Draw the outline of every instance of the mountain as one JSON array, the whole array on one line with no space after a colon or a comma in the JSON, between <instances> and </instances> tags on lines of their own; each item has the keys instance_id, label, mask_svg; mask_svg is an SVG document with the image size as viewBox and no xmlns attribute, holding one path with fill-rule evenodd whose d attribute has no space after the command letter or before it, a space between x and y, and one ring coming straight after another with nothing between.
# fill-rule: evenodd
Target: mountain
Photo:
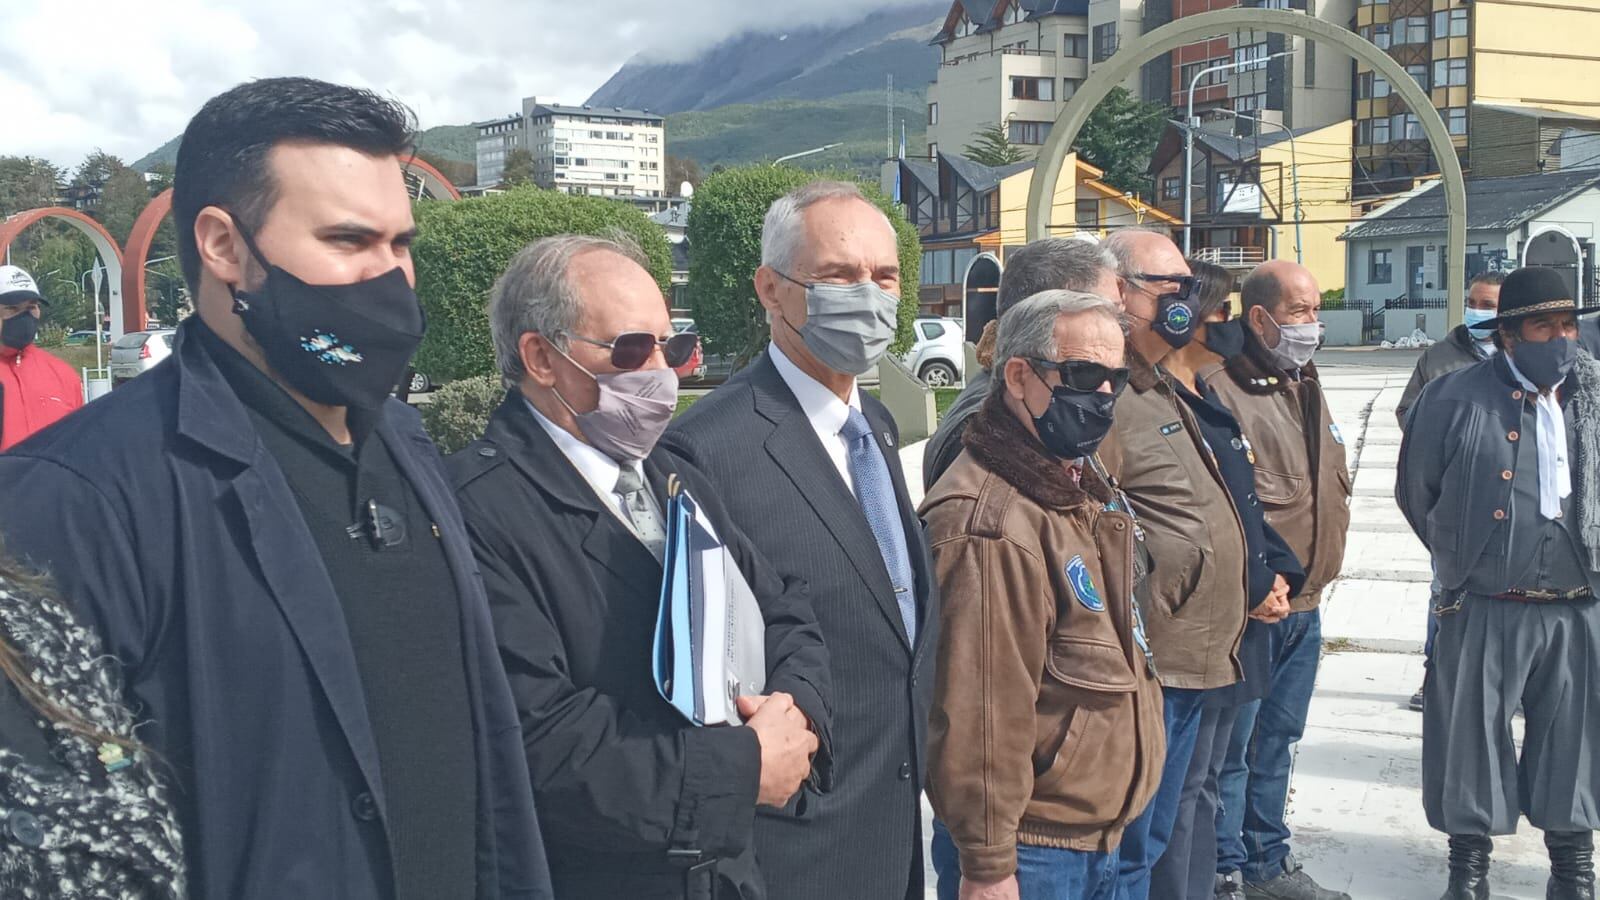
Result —
<instances>
[{"instance_id":1,"label":"mountain","mask_svg":"<svg viewBox=\"0 0 1600 900\"><path fill-rule=\"evenodd\" d=\"M476 129L471 125L446 125L426 129L417 136L417 151L445 160L476 165ZM175 164L181 135L168 141L160 147L131 164L131 168L145 173L159 163Z\"/></svg>"},{"instance_id":2,"label":"mountain","mask_svg":"<svg viewBox=\"0 0 1600 900\"><path fill-rule=\"evenodd\" d=\"M893 74L897 89L922 93L938 72L939 48L928 45L950 8L947 0L877 12L851 24L795 28L780 34L747 34L726 40L686 62L656 64L640 58L630 61L588 99L587 106L639 108L665 114L774 100L819 100L864 90L884 91L887 75Z\"/></svg>"},{"instance_id":3,"label":"mountain","mask_svg":"<svg viewBox=\"0 0 1600 900\"><path fill-rule=\"evenodd\" d=\"M155 166L162 163L170 165L175 165L179 145L182 135L171 139L160 147L130 164L134 170L141 172L148 172Z\"/></svg>"},{"instance_id":4,"label":"mountain","mask_svg":"<svg viewBox=\"0 0 1600 900\"><path fill-rule=\"evenodd\" d=\"M774 99L759 103L729 105L706 111L682 112L666 116L667 147L671 155L693 159L708 173L714 166L764 162L824 145L838 143L838 148L794 160L794 165L814 169L843 169L875 178L887 147L885 94L865 91L821 100ZM897 147L900 127L904 123L908 156L926 153L926 106L921 93L895 93L894 138Z\"/></svg>"}]
</instances>

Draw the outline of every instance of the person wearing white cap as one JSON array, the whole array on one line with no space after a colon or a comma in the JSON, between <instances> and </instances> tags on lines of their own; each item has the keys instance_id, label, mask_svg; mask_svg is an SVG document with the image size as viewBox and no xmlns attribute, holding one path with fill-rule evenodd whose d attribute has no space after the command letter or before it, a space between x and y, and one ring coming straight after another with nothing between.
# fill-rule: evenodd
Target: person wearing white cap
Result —
<instances>
[{"instance_id":1,"label":"person wearing white cap","mask_svg":"<svg viewBox=\"0 0 1600 900\"><path fill-rule=\"evenodd\" d=\"M34 345L43 299L33 278L20 267L0 265L0 453L83 406L82 382L69 364Z\"/></svg>"}]
</instances>

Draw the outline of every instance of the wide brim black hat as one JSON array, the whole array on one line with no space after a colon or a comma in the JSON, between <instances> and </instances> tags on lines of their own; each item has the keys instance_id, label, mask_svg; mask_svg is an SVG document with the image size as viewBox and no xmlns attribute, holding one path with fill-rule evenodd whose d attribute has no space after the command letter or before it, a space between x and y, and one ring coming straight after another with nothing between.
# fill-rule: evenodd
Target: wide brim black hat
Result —
<instances>
[{"instance_id":1,"label":"wide brim black hat","mask_svg":"<svg viewBox=\"0 0 1600 900\"><path fill-rule=\"evenodd\" d=\"M1580 308L1573 298L1571 290L1558 270L1546 267L1523 267L1507 275L1500 289L1498 315L1494 318L1472 325L1475 330L1488 330L1532 316L1558 312L1570 312L1579 316L1600 313L1600 307Z\"/></svg>"}]
</instances>

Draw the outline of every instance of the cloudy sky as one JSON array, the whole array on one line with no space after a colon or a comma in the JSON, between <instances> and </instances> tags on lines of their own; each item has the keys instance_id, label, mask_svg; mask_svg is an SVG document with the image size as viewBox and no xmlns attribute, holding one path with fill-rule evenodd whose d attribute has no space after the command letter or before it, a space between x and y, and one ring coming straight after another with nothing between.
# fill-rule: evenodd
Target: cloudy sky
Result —
<instances>
[{"instance_id":1,"label":"cloudy sky","mask_svg":"<svg viewBox=\"0 0 1600 900\"><path fill-rule=\"evenodd\" d=\"M656 58L683 58L741 31L781 31L798 23L854 18L864 7L856 0L612 0L606 3L575 3L546 0L0 0L0 154L33 154L70 168L96 147L132 161L179 133L203 100L240 81L266 76L305 75L369 87L394 95L415 109L423 127L484 119L513 110L525 94L578 104L637 52Z\"/></svg>"}]
</instances>

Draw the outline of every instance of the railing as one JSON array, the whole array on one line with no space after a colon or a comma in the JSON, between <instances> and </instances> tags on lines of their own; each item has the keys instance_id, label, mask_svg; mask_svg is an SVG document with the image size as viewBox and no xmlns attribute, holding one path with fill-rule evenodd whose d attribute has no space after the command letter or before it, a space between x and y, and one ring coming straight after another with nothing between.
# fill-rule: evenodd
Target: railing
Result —
<instances>
[{"instance_id":1,"label":"railing","mask_svg":"<svg viewBox=\"0 0 1600 900\"><path fill-rule=\"evenodd\" d=\"M1028 49L1012 47L1002 47L991 50L967 53L941 62L941 66L951 67L983 58L996 55L1032 56L1037 57L1054 57L1058 55L1054 50L1038 49Z\"/></svg>"},{"instance_id":2,"label":"railing","mask_svg":"<svg viewBox=\"0 0 1600 900\"><path fill-rule=\"evenodd\" d=\"M1195 250L1195 256L1200 260L1227 268L1247 268L1259 265L1266 261L1265 249L1260 247L1206 247Z\"/></svg>"}]
</instances>

